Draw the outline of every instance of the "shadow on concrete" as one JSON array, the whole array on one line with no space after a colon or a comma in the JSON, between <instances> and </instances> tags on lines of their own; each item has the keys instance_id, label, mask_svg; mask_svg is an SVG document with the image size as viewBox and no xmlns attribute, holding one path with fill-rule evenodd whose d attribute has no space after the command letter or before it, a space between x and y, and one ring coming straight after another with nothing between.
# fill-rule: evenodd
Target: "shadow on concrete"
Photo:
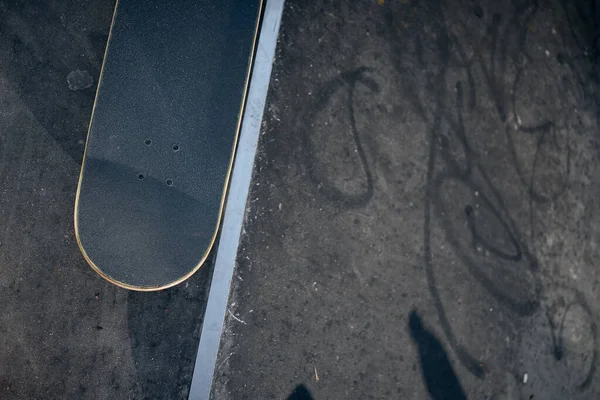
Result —
<instances>
[{"instance_id":1,"label":"shadow on concrete","mask_svg":"<svg viewBox=\"0 0 600 400\"><path fill-rule=\"evenodd\" d=\"M453 368L445 350L439 340L429 331L423 325L423 321L417 312L414 310L410 312L409 323L409 328L410 334L418 349L422 375L427 389L433 400L466 400L467 398L459 380Z\"/></svg>"},{"instance_id":2,"label":"shadow on concrete","mask_svg":"<svg viewBox=\"0 0 600 400\"><path fill-rule=\"evenodd\" d=\"M58 2L25 2L21 1L3 2L0 7L0 33L2 37L0 48L4 61L2 73L18 91L20 98L46 132L67 155L77 162L81 162L89 119L95 95L95 90L101 66L114 4L113 0L103 0L98 2L65 0ZM74 85L69 80L73 71L86 77L85 85Z\"/></svg>"},{"instance_id":3,"label":"shadow on concrete","mask_svg":"<svg viewBox=\"0 0 600 400\"><path fill-rule=\"evenodd\" d=\"M299 384L294 390L287 399L288 400L314 400L314 399L312 395L308 389L303 384Z\"/></svg>"},{"instance_id":4,"label":"shadow on concrete","mask_svg":"<svg viewBox=\"0 0 600 400\"><path fill-rule=\"evenodd\" d=\"M201 269L184 283L163 291L146 293L140 292L129 292L127 307L129 332L132 348L132 355L136 368L136 379L144 399L187 398L199 339L213 263L212 254Z\"/></svg>"}]
</instances>

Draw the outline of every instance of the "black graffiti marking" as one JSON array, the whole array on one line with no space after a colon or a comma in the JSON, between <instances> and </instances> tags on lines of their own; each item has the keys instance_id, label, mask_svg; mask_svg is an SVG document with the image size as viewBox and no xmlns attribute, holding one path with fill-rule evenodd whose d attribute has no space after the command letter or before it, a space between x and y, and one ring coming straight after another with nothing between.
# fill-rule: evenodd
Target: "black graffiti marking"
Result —
<instances>
[{"instance_id":1,"label":"black graffiti marking","mask_svg":"<svg viewBox=\"0 0 600 400\"><path fill-rule=\"evenodd\" d=\"M571 308L578 305L585 313L591 323L592 343L592 351L590 364L590 368L582 380L577 386L580 390L584 390L590 386L596 371L598 354L597 345L597 329L594 321L592 312L583 294L574 289L575 295L574 300L570 301L566 306L558 327L554 323L549 311L546 311L546 317L551 331L552 347L552 354L557 362L561 362L564 358L565 354L564 337L564 326L566 317Z\"/></svg>"},{"instance_id":2,"label":"black graffiti marking","mask_svg":"<svg viewBox=\"0 0 600 400\"><path fill-rule=\"evenodd\" d=\"M327 106L334 94L343 89L347 88L347 110L350 122L352 138L365 176L366 188L361 193L355 194L345 193L320 175L317 167L319 163L315 155L316 151L308 133L302 136L304 148L308 150L305 164L311 181L320 187L320 192L329 200L344 204L349 207L361 207L367 204L374 194L374 186L373 177L356 123L354 100L354 94L357 84L361 84L376 94L379 90L377 83L365 74L370 71L366 66L350 72L343 73L326 84L315 96L318 100L304 113L303 124L310 127L319 113Z\"/></svg>"},{"instance_id":3,"label":"black graffiti marking","mask_svg":"<svg viewBox=\"0 0 600 400\"><path fill-rule=\"evenodd\" d=\"M445 225L446 239L461 256L461 260L484 287L511 310L523 316L534 314L540 307L539 297L551 288L552 279L541 279L537 259L517 227L526 221L514 221L506 208L501 194L495 187L469 143L462 115L464 111L464 88L462 82L457 82L456 115L452 114L445 87L449 76L447 68L462 69L466 75L469 112L475 108L477 96L475 88L474 67L482 72L488 94L492 99L501 122L507 122L507 110L514 112L514 91L507 90L505 80L509 66L516 71L516 84L529 57L525 50L529 24L538 10L538 1L515 1L513 14L502 28L502 16L493 16L484 39L475 48L475 54L468 58L460 41L447 31L443 14L437 10L427 10L427 21L419 21L437 36L437 60L425 62L422 54L423 44L419 30L414 33L414 49L408 51L406 41L398 32L391 6L386 7L385 19L388 35L393 50L394 66L403 87L403 93L412 103L414 111L427 124L430 143L427 167L424 219L424 267L430 292L444 333L458 358L473 375L485 377L486 367L459 344L451 328L438 292L433 266L432 251L432 223L446 212L439 190L445 179L455 179L481 195L479 200L508 236L513 250L500 249L489 242L479 233L473 207L468 203L463 205L467 224L472 240L471 249L462 249L452 234L452 229L442 217L441 224ZM466 256L465 250L475 251L477 245L484 247L493 256L506 261L527 265L535 278L532 289L535 298L519 302L507 295L478 269L476 263ZM508 130L509 151L512 155L522 184L527 188L532 215L535 203L556 201L567 189L570 172L570 148L567 141L565 172L558 188L549 194L540 192L536 178L539 161L544 155L544 146L553 145L557 148L553 122L549 121L536 127L519 127L522 134L539 135L530 175L526 176L517 158L514 142ZM403 55L416 51L417 66L405 65ZM415 68L420 68L428 80L424 84L413 78ZM596 367L596 332L593 324L594 350L593 371ZM560 354L562 350L560 339L556 339L554 354ZM463 153L465 160L458 160L452 150ZM534 221L531 217L529 229L533 232ZM451 149L451 143L458 143L458 149ZM434 98L429 105L423 101L427 98ZM447 125L450 129L442 132L443 125ZM512 111L508 106L507 101L512 101ZM452 56L448 52L449 47L453 49Z\"/></svg>"}]
</instances>

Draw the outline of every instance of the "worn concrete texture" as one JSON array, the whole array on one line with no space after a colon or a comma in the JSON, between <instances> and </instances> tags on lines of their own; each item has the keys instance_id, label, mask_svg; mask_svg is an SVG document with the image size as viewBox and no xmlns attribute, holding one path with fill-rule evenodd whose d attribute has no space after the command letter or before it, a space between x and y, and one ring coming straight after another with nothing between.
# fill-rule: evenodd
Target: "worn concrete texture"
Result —
<instances>
[{"instance_id":1,"label":"worn concrete texture","mask_svg":"<svg viewBox=\"0 0 600 400\"><path fill-rule=\"evenodd\" d=\"M598 320L600 314L597 265L600 248L598 154L600 28L596 1L527 0L477 1L409 0L287 1L236 273L228 318L213 389L214 399L558 399L599 399Z\"/></svg>"},{"instance_id":2,"label":"worn concrete texture","mask_svg":"<svg viewBox=\"0 0 600 400\"><path fill-rule=\"evenodd\" d=\"M84 143L114 6L113 0L89 1L60 0L56 1L0 1L0 301L3 307L0 317L0 399L181 399L187 397L197 345L211 263L183 285L158 293L135 293L119 289L103 280L88 267L78 249L73 233L73 207Z\"/></svg>"}]
</instances>

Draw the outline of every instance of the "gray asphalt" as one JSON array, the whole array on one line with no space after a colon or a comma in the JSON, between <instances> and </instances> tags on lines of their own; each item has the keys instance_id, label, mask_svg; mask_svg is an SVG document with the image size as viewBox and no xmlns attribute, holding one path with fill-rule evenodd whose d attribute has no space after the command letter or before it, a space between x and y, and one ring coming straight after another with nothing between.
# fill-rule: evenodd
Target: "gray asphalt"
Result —
<instances>
[{"instance_id":1,"label":"gray asphalt","mask_svg":"<svg viewBox=\"0 0 600 400\"><path fill-rule=\"evenodd\" d=\"M599 254L598 180L600 57L598 11L593 1L460 1L360 0L349 2L287 0L234 283L213 389L214 399L597 399L600 395L598 376L598 275L596 265ZM73 237L73 204L85 138L114 2L61 0L54 2L0 1L0 302L0 399L181 399L187 397L213 260L186 283L159 293L129 293L102 280L85 264Z\"/></svg>"},{"instance_id":2,"label":"gray asphalt","mask_svg":"<svg viewBox=\"0 0 600 400\"><path fill-rule=\"evenodd\" d=\"M599 73L598 10L593 1L404 1L304 2L288 0L286 6L238 264L228 317L213 389L214 399L597 399L600 395L597 367L598 279L598 161Z\"/></svg>"}]
</instances>

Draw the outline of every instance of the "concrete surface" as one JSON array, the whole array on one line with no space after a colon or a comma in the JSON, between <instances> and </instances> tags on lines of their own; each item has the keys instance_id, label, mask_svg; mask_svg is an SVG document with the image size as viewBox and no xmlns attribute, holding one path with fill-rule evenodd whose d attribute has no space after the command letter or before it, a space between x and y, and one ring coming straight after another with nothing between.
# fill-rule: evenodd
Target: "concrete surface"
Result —
<instances>
[{"instance_id":1,"label":"concrete surface","mask_svg":"<svg viewBox=\"0 0 600 400\"><path fill-rule=\"evenodd\" d=\"M598 378L598 203L599 33L596 2L559 0L463 1L360 0L349 2L287 0L245 229L213 391L214 399L597 399L600 393ZM177 399L186 398L212 263L184 284L160 293L130 293L106 283L84 263L73 237L73 204L85 136L113 7L112 0L50 2L0 1L0 302L0 398L19 399Z\"/></svg>"},{"instance_id":2,"label":"concrete surface","mask_svg":"<svg viewBox=\"0 0 600 400\"><path fill-rule=\"evenodd\" d=\"M3 309L0 318L0 399L186 399L194 361L211 262L184 285L159 293L135 293L119 289L100 278L84 261L76 244L73 231L73 207L84 143L114 4L112 0L92 1L63 1L49 2L9 1L0 3L0 299Z\"/></svg>"},{"instance_id":3,"label":"concrete surface","mask_svg":"<svg viewBox=\"0 0 600 400\"><path fill-rule=\"evenodd\" d=\"M598 194L599 43L598 10L595 1L454 1L368 0L349 2L287 0L243 240L213 390L214 399L545 399L598 399L600 392L597 367L599 298L597 265L599 246Z\"/></svg>"}]
</instances>

